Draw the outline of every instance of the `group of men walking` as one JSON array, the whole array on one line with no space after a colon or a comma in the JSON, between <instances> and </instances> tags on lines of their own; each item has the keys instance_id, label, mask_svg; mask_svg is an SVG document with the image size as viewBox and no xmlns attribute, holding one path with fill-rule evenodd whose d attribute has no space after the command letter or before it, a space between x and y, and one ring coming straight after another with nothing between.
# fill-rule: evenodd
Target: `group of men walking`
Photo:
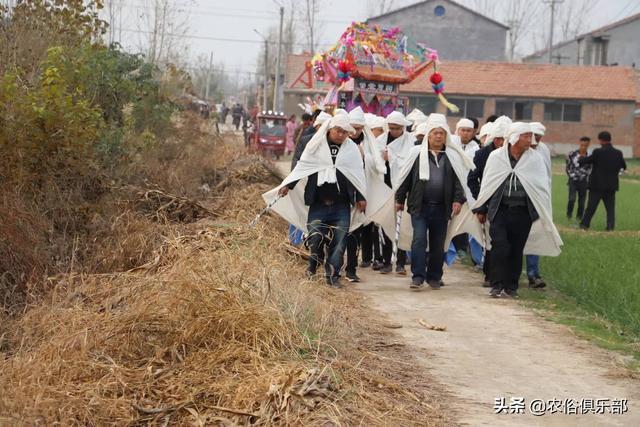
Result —
<instances>
[{"instance_id":1,"label":"group of men walking","mask_svg":"<svg viewBox=\"0 0 640 427\"><path fill-rule=\"evenodd\" d=\"M407 251L410 251L411 273L410 289L441 289L445 254L453 238L455 248L466 250L470 244L483 247L485 256L482 262L491 297L516 297L525 253L530 286L538 288L545 285L539 273L539 256L558 256L562 242L551 217L551 153L543 142L545 127L539 123L512 122L507 116L493 117L479 130L477 121L462 118L457 124L455 133L451 132L444 115L435 113L428 116L416 111L406 117L401 112L392 112L385 118L365 113L358 107L348 113L339 109L330 114L319 110L312 116L304 116L305 128L296 130L296 143L291 173L280 186L264 195L265 200L272 209L307 234L310 257L307 273L311 277L321 272L332 287L342 287L340 279L346 252L345 276L349 281L357 282L358 252L362 254L361 268L373 268L383 274L392 273L394 260L396 273L406 275ZM577 153L569 156L567 171L571 170L569 187L578 197L578 215L582 216L584 203L581 166L600 162L602 154L587 156L583 146ZM592 188L594 204L601 198L608 204L612 197L606 191L596 194ZM582 219L588 223L591 201Z\"/></svg>"}]
</instances>

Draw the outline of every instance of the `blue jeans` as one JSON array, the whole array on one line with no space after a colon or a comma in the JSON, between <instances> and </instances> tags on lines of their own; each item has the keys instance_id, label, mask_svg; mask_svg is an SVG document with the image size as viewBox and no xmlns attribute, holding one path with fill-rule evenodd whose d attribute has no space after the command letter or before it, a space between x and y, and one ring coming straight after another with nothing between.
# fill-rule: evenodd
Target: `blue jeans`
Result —
<instances>
[{"instance_id":1,"label":"blue jeans","mask_svg":"<svg viewBox=\"0 0 640 427\"><path fill-rule=\"evenodd\" d=\"M540 259L538 255L526 255L526 266L527 274L528 278L533 278L540 277L539 264L539 259Z\"/></svg>"},{"instance_id":2,"label":"blue jeans","mask_svg":"<svg viewBox=\"0 0 640 427\"><path fill-rule=\"evenodd\" d=\"M419 215L411 215L413 230L413 236L411 250L411 267L413 279L419 281L440 281L443 274L443 267L445 250L444 245L446 236L447 224L447 218L445 218L445 210L443 205L424 205ZM429 256L427 265L427 240L429 243Z\"/></svg>"},{"instance_id":3,"label":"blue jeans","mask_svg":"<svg viewBox=\"0 0 640 427\"><path fill-rule=\"evenodd\" d=\"M350 207L348 203L339 203L328 206L317 202L310 207L308 215L307 226L309 234L308 241L311 255L310 255L308 271L315 273L319 263L325 260L324 253L324 248L328 243L327 255L325 265L325 271L328 277L338 277L342 267L344 254L347 241L346 238L350 225Z\"/></svg>"}]
</instances>

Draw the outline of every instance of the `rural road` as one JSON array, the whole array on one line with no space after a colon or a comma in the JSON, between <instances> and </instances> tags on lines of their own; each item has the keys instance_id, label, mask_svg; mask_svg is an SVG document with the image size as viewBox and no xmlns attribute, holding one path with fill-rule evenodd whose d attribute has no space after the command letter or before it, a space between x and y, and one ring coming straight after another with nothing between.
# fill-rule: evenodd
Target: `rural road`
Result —
<instances>
[{"instance_id":1,"label":"rural road","mask_svg":"<svg viewBox=\"0 0 640 427\"><path fill-rule=\"evenodd\" d=\"M410 276L382 275L369 269L360 269L358 273L362 280L355 288L391 323L422 365L449 390L451 402L439 402L456 413L459 425L479 426L640 426L640 381L624 377L617 359L621 356L605 351L586 341L575 337L567 327L548 321L514 300L489 299L487 289L481 287L482 276L467 267L456 265L445 270L445 287L437 291L429 289L419 292L409 291ZM506 413L496 414L496 399L505 401ZM446 326L446 332L428 330L423 324ZM282 174L288 173L288 162L276 162ZM626 413L617 415L610 412L624 408L622 401L626 401ZM544 415L533 415L531 406ZM593 401L592 412L587 406ZM578 413L565 414L573 410Z\"/></svg>"}]
</instances>

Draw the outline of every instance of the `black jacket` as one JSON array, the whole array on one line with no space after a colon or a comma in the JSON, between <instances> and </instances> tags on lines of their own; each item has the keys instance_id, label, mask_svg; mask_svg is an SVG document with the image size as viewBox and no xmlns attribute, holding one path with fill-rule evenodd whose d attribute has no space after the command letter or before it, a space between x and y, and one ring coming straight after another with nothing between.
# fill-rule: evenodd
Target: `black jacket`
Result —
<instances>
[{"instance_id":1,"label":"black jacket","mask_svg":"<svg viewBox=\"0 0 640 427\"><path fill-rule=\"evenodd\" d=\"M308 143L311 139L315 133L316 129L312 127L313 132L308 133L301 136L299 141L295 148L294 154L292 160L291 166L291 170L293 170L300 159L302 154Z\"/></svg>"},{"instance_id":2,"label":"black jacket","mask_svg":"<svg viewBox=\"0 0 640 427\"><path fill-rule=\"evenodd\" d=\"M364 197L346 177L338 170L336 171L338 187L342 193L346 192L348 197L350 206L354 206L357 201L365 201ZM315 173L308 177L307 183L305 187L304 195L305 205L310 206L314 204L316 197L316 193L318 189L317 180L319 175ZM295 182L289 185L290 190L294 187L297 182Z\"/></svg>"},{"instance_id":3,"label":"black jacket","mask_svg":"<svg viewBox=\"0 0 640 427\"><path fill-rule=\"evenodd\" d=\"M395 198L398 203L404 203L407 199L407 209L410 215L416 215L421 212L423 204L424 193L426 182L419 179L419 168L420 156L415 161L411 171L397 190ZM448 159L445 163L444 192L444 205L446 218L450 218L452 211L452 203L457 202L463 204L466 200L464 190L457 177Z\"/></svg>"},{"instance_id":4,"label":"black jacket","mask_svg":"<svg viewBox=\"0 0 640 427\"><path fill-rule=\"evenodd\" d=\"M500 207L502 201L502 197L509 182L509 177L502 183L488 201L482 206L476 209L473 209L473 213L483 213L488 214L488 219L491 223L495 217ZM532 222L536 221L540 217L533 203L527 194L527 206Z\"/></svg>"},{"instance_id":5,"label":"black jacket","mask_svg":"<svg viewBox=\"0 0 640 427\"><path fill-rule=\"evenodd\" d=\"M621 169L626 169L626 163L620 150L616 149L610 144L606 144L601 147L594 150L592 154L579 160L580 166L591 164L593 167L589 180L589 189L592 190L606 192L614 192L619 190L619 173Z\"/></svg>"},{"instance_id":6,"label":"black jacket","mask_svg":"<svg viewBox=\"0 0 640 427\"><path fill-rule=\"evenodd\" d=\"M476 169L469 172L467 180L467 184L473 197L477 199L480 191L482 178L485 167L490 154L496 148L493 142L483 147L477 151L474 156L474 162Z\"/></svg>"}]
</instances>

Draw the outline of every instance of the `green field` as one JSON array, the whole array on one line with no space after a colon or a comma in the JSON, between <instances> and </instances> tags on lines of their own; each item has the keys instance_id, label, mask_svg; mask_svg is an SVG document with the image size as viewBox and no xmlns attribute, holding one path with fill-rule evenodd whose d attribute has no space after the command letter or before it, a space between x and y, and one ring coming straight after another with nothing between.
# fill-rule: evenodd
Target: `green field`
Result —
<instances>
[{"instance_id":1,"label":"green field","mask_svg":"<svg viewBox=\"0 0 640 427\"><path fill-rule=\"evenodd\" d=\"M592 221L590 231L578 230L576 220L568 221L566 217L566 206L568 195L565 175L556 174L553 181L553 199L554 219L560 230L564 243L562 254L557 258L541 257L541 273L550 285L547 289L541 292L523 291L524 301L544 309L555 320L573 327L575 331L605 347L633 355L637 365L640 360L640 182L635 174L640 163L634 161L628 162L632 177L622 179L616 202L616 231L605 233L605 218L604 205L600 205ZM554 161L554 170L561 173L561 162Z\"/></svg>"}]
</instances>

